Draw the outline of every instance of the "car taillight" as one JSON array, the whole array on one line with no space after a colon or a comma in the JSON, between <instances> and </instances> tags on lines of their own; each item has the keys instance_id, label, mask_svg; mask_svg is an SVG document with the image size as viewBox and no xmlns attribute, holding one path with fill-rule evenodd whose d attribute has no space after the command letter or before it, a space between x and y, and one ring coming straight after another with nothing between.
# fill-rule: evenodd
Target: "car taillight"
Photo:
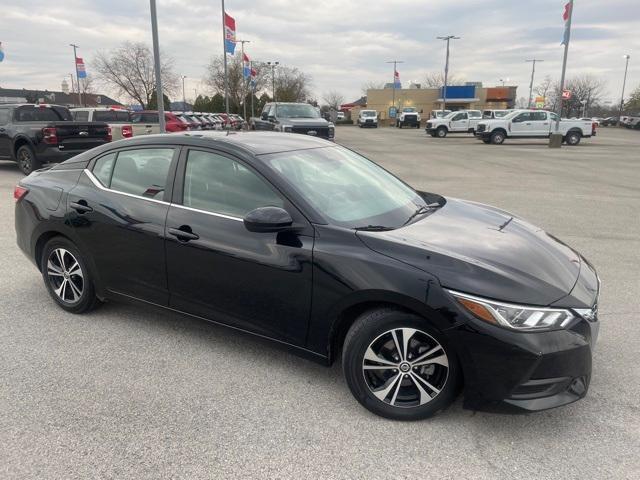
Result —
<instances>
[{"instance_id":1,"label":"car taillight","mask_svg":"<svg viewBox=\"0 0 640 480\"><path fill-rule=\"evenodd\" d=\"M121 133L123 138L129 138L133 137L133 130L131 125L123 125L121 128Z\"/></svg>"},{"instance_id":2,"label":"car taillight","mask_svg":"<svg viewBox=\"0 0 640 480\"><path fill-rule=\"evenodd\" d=\"M106 140L107 142L111 142L113 137L112 136L112 131L111 127L107 127L107 131Z\"/></svg>"},{"instance_id":3,"label":"car taillight","mask_svg":"<svg viewBox=\"0 0 640 480\"><path fill-rule=\"evenodd\" d=\"M48 144L55 145L58 143L57 132L56 128L54 127L46 127L42 129L44 143Z\"/></svg>"},{"instance_id":4,"label":"car taillight","mask_svg":"<svg viewBox=\"0 0 640 480\"><path fill-rule=\"evenodd\" d=\"M597 124L598 123L594 122L592 124L592 135L595 135L596 134Z\"/></svg>"},{"instance_id":5,"label":"car taillight","mask_svg":"<svg viewBox=\"0 0 640 480\"><path fill-rule=\"evenodd\" d=\"M28 192L28 189L17 184L14 188L14 192L13 196L15 201L17 202L23 198Z\"/></svg>"}]
</instances>

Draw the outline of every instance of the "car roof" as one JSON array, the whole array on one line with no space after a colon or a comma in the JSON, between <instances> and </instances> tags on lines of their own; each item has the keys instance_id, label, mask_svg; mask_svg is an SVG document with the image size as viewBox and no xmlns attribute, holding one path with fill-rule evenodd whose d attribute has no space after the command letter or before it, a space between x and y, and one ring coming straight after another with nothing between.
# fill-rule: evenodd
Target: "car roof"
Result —
<instances>
[{"instance_id":1,"label":"car roof","mask_svg":"<svg viewBox=\"0 0 640 480\"><path fill-rule=\"evenodd\" d=\"M195 132L180 132L168 134L160 134L139 136L113 143L125 142L130 146L163 143L197 145L205 147L215 147L215 144L236 147L255 155L336 146L333 142L306 135L287 133L260 131L236 132L214 131L199 131Z\"/></svg>"}]
</instances>

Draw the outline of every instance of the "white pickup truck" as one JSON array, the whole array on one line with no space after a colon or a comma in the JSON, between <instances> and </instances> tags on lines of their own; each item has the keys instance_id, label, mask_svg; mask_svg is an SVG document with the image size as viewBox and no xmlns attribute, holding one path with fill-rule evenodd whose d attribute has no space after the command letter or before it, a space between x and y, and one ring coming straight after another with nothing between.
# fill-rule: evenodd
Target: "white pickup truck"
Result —
<instances>
[{"instance_id":1,"label":"white pickup truck","mask_svg":"<svg viewBox=\"0 0 640 480\"><path fill-rule=\"evenodd\" d=\"M425 131L433 137L444 138L449 133L463 133L474 134L477 125L482 118L482 112L479 110L465 110L463 111L454 111L442 118L430 119L426 124Z\"/></svg>"},{"instance_id":2,"label":"white pickup truck","mask_svg":"<svg viewBox=\"0 0 640 480\"><path fill-rule=\"evenodd\" d=\"M75 121L104 122L108 124L110 128L113 141L131 137L135 134L130 113L129 111L121 108L96 107L94 108L74 108L70 110Z\"/></svg>"},{"instance_id":3,"label":"white pickup truck","mask_svg":"<svg viewBox=\"0 0 640 480\"><path fill-rule=\"evenodd\" d=\"M408 126L418 128L420 127L421 116L417 109L413 107L405 107L399 114L396 120L396 127L401 128Z\"/></svg>"},{"instance_id":4,"label":"white pickup truck","mask_svg":"<svg viewBox=\"0 0 640 480\"><path fill-rule=\"evenodd\" d=\"M558 118L557 113L540 110L515 110L503 117L490 120L483 120L478 123L475 133L476 137L485 143L502 144L506 138L548 138L555 130L555 123ZM596 135L596 123L591 121L561 119L559 123L559 131L563 136L563 142L569 145L578 145L583 137L589 138Z\"/></svg>"}]
</instances>

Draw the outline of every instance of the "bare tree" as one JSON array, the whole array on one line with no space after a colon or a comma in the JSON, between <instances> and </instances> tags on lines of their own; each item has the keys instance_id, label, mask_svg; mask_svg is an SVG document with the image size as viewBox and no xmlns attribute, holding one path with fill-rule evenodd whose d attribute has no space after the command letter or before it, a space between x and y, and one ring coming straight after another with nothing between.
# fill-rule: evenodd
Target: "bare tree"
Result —
<instances>
[{"instance_id":1,"label":"bare tree","mask_svg":"<svg viewBox=\"0 0 640 480\"><path fill-rule=\"evenodd\" d=\"M601 102L606 83L602 79L589 75L584 75L570 78L565 81L564 89L570 92L572 98L563 100L563 108L561 114L565 117L581 117ZM534 90L538 95L545 97L545 107L553 111L557 111L561 97L561 93L559 81L552 81L550 77L545 77L544 81Z\"/></svg>"},{"instance_id":2,"label":"bare tree","mask_svg":"<svg viewBox=\"0 0 640 480\"><path fill-rule=\"evenodd\" d=\"M251 89L248 80L243 75L243 67L242 60L238 54L233 57L228 57L227 65L228 79L228 86L230 105L230 111L239 113L242 105L242 99L245 94L248 98L247 102L250 102ZM222 56L212 57L209 64L206 68L205 83L216 93L224 96L225 91L224 68L224 60ZM254 61L253 68L257 71L256 82L256 94L264 89L267 84L267 76L269 73L267 66Z\"/></svg>"},{"instance_id":3,"label":"bare tree","mask_svg":"<svg viewBox=\"0 0 640 480\"><path fill-rule=\"evenodd\" d=\"M311 97L310 90L312 82L310 77L306 74L294 67L281 66L275 70L276 100L284 102L305 102Z\"/></svg>"},{"instance_id":4,"label":"bare tree","mask_svg":"<svg viewBox=\"0 0 640 480\"><path fill-rule=\"evenodd\" d=\"M431 72L426 75L424 83L424 88L439 88L444 86L444 72ZM464 82L464 80L460 78L450 74L447 78L447 85L451 86L462 85Z\"/></svg>"},{"instance_id":5,"label":"bare tree","mask_svg":"<svg viewBox=\"0 0 640 480\"><path fill-rule=\"evenodd\" d=\"M625 112L634 113L640 111L640 85L634 89L630 95L627 101L624 105Z\"/></svg>"},{"instance_id":6,"label":"bare tree","mask_svg":"<svg viewBox=\"0 0 640 480\"><path fill-rule=\"evenodd\" d=\"M98 52L92 66L102 82L114 88L119 95L126 96L138 102L146 108L149 104L155 88L155 73L153 56L149 47L141 42L124 42L121 46L108 52ZM178 77L174 72L171 59L164 57L162 61L161 70L164 93L174 93L178 84Z\"/></svg>"},{"instance_id":7,"label":"bare tree","mask_svg":"<svg viewBox=\"0 0 640 480\"><path fill-rule=\"evenodd\" d=\"M80 87L82 91L83 94L90 94L95 93L95 83L94 78L91 74L87 74L88 75L84 78L80 78Z\"/></svg>"},{"instance_id":8,"label":"bare tree","mask_svg":"<svg viewBox=\"0 0 640 480\"><path fill-rule=\"evenodd\" d=\"M361 88L362 95L366 96L369 89L370 90L383 89L385 84L384 82L378 81L369 81L365 83L364 83Z\"/></svg>"},{"instance_id":9,"label":"bare tree","mask_svg":"<svg viewBox=\"0 0 640 480\"><path fill-rule=\"evenodd\" d=\"M546 98L553 84L552 78L548 74L534 89L534 93L538 96Z\"/></svg>"},{"instance_id":10,"label":"bare tree","mask_svg":"<svg viewBox=\"0 0 640 480\"><path fill-rule=\"evenodd\" d=\"M334 91L329 91L323 95L323 102L331 109L338 110L340 106L344 103L344 96L339 93L340 92Z\"/></svg>"}]
</instances>

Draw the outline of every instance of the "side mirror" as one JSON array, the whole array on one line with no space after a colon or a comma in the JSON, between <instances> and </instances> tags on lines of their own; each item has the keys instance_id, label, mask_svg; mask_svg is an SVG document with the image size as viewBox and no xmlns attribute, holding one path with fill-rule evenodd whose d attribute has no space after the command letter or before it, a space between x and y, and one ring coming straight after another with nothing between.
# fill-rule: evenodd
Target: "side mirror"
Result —
<instances>
[{"instance_id":1,"label":"side mirror","mask_svg":"<svg viewBox=\"0 0 640 480\"><path fill-rule=\"evenodd\" d=\"M267 112L263 112L261 115L261 119L265 121L269 120L268 119L268 117Z\"/></svg>"},{"instance_id":2,"label":"side mirror","mask_svg":"<svg viewBox=\"0 0 640 480\"><path fill-rule=\"evenodd\" d=\"M243 220L245 227L248 231L261 233L274 232L278 232L290 229L293 224L293 219L287 211L280 207L268 206L257 208L247 213Z\"/></svg>"},{"instance_id":3,"label":"side mirror","mask_svg":"<svg viewBox=\"0 0 640 480\"><path fill-rule=\"evenodd\" d=\"M271 122L275 123L276 121L276 117L274 116L268 116L267 120L270 122Z\"/></svg>"}]
</instances>

